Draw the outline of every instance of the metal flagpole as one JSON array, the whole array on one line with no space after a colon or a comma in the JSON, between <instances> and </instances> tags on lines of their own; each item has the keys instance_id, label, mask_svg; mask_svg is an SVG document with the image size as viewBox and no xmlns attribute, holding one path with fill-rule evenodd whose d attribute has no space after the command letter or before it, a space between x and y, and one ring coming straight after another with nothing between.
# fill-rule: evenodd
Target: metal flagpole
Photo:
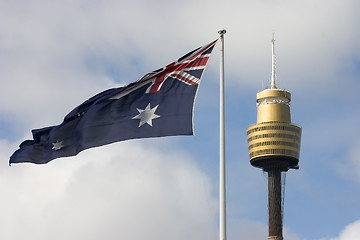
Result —
<instances>
[{"instance_id":1,"label":"metal flagpole","mask_svg":"<svg viewBox=\"0 0 360 240\"><path fill-rule=\"evenodd\" d=\"M226 240L226 199L225 176L225 126L224 122L225 118L224 109L224 35L227 31L225 29L221 29L217 32L220 34L221 43L220 48L220 140L220 155L219 178L219 193L220 211L219 215L220 229L220 240Z\"/></svg>"}]
</instances>

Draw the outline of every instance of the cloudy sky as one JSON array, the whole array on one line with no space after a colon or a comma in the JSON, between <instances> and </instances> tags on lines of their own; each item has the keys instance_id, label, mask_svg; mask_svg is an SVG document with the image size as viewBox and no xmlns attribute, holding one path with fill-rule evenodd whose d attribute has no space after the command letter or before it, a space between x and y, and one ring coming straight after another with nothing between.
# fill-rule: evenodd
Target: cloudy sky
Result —
<instances>
[{"instance_id":1,"label":"cloudy sky","mask_svg":"<svg viewBox=\"0 0 360 240\"><path fill-rule=\"evenodd\" d=\"M68 112L88 98L103 90L123 85L138 79L148 72L162 67L188 52L217 38L217 29L227 28L225 38L227 209L227 227L228 239L266 239L267 227L266 178L262 171L249 166L245 128L256 122L256 93L269 85L271 69L271 37L275 31L278 86L292 92L292 122L303 126L303 131L299 169L287 172L284 209L284 235L287 240L345 240L360 239L360 111L358 106L360 87L360 2L356 0L280 1L251 0L223 1L187 0L180 1L144 0L125 1L75 0L51 1L0 0L0 204L0 239L16 240L29 239L45 240L120 239L146 240L165 239L218 239L218 115L219 43L215 48L202 80L195 106L195 136L186 136L126 141L84 151L77 156L55 160L46 165L18 164L8 165L8 159L22 141L31 137L31 129L59 124Z\"/></svg>"}]
</instances>

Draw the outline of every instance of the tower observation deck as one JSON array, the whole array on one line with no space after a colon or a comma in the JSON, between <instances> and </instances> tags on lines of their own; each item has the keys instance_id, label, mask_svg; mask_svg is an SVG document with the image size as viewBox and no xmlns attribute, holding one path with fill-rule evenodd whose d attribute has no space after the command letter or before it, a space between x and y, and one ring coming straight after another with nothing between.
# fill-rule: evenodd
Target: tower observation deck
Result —
<instances>
[{"instance_id":1,"label":"tower observation deck","mask_svg":"<svg viewBox=\"0 0 360 240\"><path fill-rule=\"evenodd\" d=\"M271 87L262 91L257 93L257 123L250 126L246 129L250 162L252 166L260 168L268 173L268 186L269 234L268 239L277 240L282 240L282 213L281 172L285 172L291 169L298 169L301 135L301 127L291 123L290 106L291 96L290 92L276 88L275 62L274 45L275 40L273 36L272 43L272 64Z\"/></svg>"},{"instance_id":2,"label":"tower observation deck","mask_svg":"<svg viewBox=\"0 0 360 240\"><path fill-rule=\"evenodd\" d=\"M257 123L252 125L247 128L247 136L250 162L252 166L258 167L265 170L269 167L275 166L280 167L282 171L286 171L290 168L298 169L301 134L301 127L291 123L290 110L289 104L291 100L291 93L284 90L274 89L267 89L257 93Z\"/></svg>"}]
</instances>

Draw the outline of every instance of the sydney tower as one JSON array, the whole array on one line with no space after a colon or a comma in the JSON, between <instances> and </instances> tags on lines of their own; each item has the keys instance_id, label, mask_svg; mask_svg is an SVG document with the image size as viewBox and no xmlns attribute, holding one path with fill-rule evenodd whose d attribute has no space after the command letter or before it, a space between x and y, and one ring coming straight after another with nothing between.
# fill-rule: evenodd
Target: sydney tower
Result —
<instances>
[{"instance_id":1,"label":"sydney tower","mask_svg":"<svg viewBox=\"0 0 360 240\"><path fill-rule=\"evenodd\" d=\"M257 123L252 125L247 128L247 136L249 155L251 165L263 169L268 175L268 240L283 240L283 233L282 184L282 172L286 172L290 169L298 169L301 135L301 127L291 123L290 108L291 94L287 91L278 89L276 85L274 44L275 41L273 37L272 42L272 63L271 86L269 88L257 93Z\"/></svg>"}]
</instances>

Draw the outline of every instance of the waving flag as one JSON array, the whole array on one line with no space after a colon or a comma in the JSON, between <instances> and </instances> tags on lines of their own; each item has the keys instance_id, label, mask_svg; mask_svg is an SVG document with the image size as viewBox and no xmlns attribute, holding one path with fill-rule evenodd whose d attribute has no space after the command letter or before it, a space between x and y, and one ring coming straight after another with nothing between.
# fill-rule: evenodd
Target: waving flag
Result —
<instances>
[{"instance_id":1,"label":"waving flag","mask_svg":"<svg viewBox=\"0 0 360 240\"><path fill-rule=\"evenodd\" d=\"M193 112L194 100L201 77L217 40L207 45L194 50L167 66L147 74L139 80L124 87L110 89L96 95L77 107L68 114L60 125L33 130L33 140L27 140L21 143L20 147L10 158L9 163L29 162L39 164L43 164L60 157L74 156L83 150L129 139L193 134Z\"/></svg>"}]
</instances>

